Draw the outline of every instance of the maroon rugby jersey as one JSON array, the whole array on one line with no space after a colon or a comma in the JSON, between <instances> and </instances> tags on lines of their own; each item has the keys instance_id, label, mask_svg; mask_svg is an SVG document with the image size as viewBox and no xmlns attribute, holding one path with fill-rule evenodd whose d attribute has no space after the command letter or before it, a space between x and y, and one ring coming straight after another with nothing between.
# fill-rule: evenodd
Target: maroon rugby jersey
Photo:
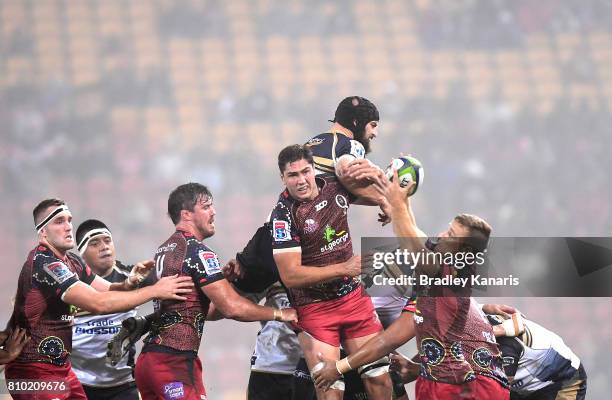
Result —
<instances>
[{"instance_id":1,"label":"maroon rugby jersey","mask_svg":"<svg viewBox=\"0 0 612 400\"><path fill-rule=\"evenodd\" d=\"M73 313L71 307L62 300L64 295L69 288L80 280L87 284L92 283L96 276L78 255L68 252L63 259L58 258L53 251L43 244L39 244L36 248L32 250L22 268L19 278L13 314L10 323L11 328L20 327L25 328L32 339L24 345L24 349L14 362L42 362L61 366L65 364L72 350L72 329Z\"/></svg>"},{"instance_id":2,"label":"maroon rugby jersey","mask_svg":"<svg viewBox=\"0 0 612 400\"><path fill-rule=\"evenodd\" d=\"M507 388L507 379L503 371L501 353L496 343L492 328L480 310L473 298L455 295L449 291L453 289L433 286L421 291L428 294L417 296L416 303L411 299L404 310L414 313L416 332L417 346L421 360L421 376L431 380L454 384L460 384L474 380L477 374L493 378ZM439 277L452 274L454 267L442 265ZM462 269L462 274L470 274L469 267Z\"/></svg>"},{"instance_id":3,"label":"maroon rugby jersey","mask_svg":"<svg viewBox=\"0 0 612 400\"><path fill-rule=\"evenodd\" d=\"M292 198L286 190L279 195L279 200L270 217L270 224L272 231L272 248L275 253L288 249L301 247L301 263L306 266L320 267L347 261L353 254L352 243L349 231L347 213L352 196L340 183L335 177L318 175L315 179L320 191L319 195L312 201L300 202ZM360 283L356 278L346 277L325 282L306 288L298 288L288 289L291 302L293 306L300 306L325 300L330 300L346 295L358 287Z\"/></svg>"},{"instance_id":4,"label":"maroon rugby jersey","mask_svg":"<svg viewBox=\"0 0 612 400\"><path fill-rule=\"evenodd\" d=\"M176 231L166 242L159 247L155 255L156 279L177 274L181 276L191 276L195 284L195 289L186 296L187 300L183 301L165 300L155 302L156 317L153 322L150 335L146 338L144 351L152 350L155 345L160 345L172 350L198 352L210 301L200 288L214 282L224 278L217 256L214 252L191 234L183 231Z\"/></svg>"}]
</instances>

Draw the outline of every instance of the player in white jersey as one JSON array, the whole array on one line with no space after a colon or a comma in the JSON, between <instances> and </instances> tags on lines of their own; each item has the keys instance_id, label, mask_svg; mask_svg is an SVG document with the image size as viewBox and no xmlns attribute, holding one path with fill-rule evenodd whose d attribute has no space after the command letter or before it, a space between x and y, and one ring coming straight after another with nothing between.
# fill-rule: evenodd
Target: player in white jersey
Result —
<instances>
[{"instance_id":1,"label":"player in white jersey","mask_svg":"<svg viewBox=\"0 0 612 400\"><path fill-rule=\"evenodd\" d=\"M583 400L586 394L587 380L586 372L580 360L564 342L560 336L532 321L524 319L525 330L521 335L514 337L497 336L497 341L502 352L504 368L511 384L511 400ZM489 320L494 326L504 322L500 317L488 315Z\"/></svg>"},{"instance_id":2,"label":"player in white jersey","mask_svg":"<svg viewBox=\"0 0 612 400\"><path fill-rule=\"evenodd\" d=\"M106 359L107 343L120 330L122 321L137 314L135 309L123 312L101 315L95 315L79 309L75 316L73 328L73 342L72 365L75 373L82 384L89 400L138 400L138 393L132 373L134 364L134 345L115 366L111 365ZM129 277L131 266L127 267L116 260L115 248L111 232L103 222L94 219L85 221L79 225L76 234L77 247L82 257L97 275L112 283L117 282L122 282Z\"/></svg>"},{"instance_id":3,"label":"player in white jersey","mask_svg":"<svg viewBox=\"0 0 612 400\"><path fill-rule=\"evenodd\" d=\"M262 328L258 333L254 350L251 360L251 373L248 388L248 399L252 400L265 398L274 399L278 398L291 399L293 391L293 378L295 367L302 356L302 352L297 337L289 326L285 323L274 321L262 322ZM265 305L277 308L289 308L290 304L286 292L280 284L276 283L265 292Z\"/></svg>"}]
</instances>

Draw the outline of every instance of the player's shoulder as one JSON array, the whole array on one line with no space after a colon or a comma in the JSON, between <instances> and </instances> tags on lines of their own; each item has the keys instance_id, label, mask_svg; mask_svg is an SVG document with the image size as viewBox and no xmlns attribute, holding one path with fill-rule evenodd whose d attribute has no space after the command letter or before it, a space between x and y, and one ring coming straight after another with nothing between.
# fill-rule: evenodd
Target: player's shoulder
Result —
<instances>
[{"instance_id":1,"label":"player's shoulder","mask_svg":"<svg viewBox=\"0 0 612 400\"><path fill-rule=\"evenodd\" d=\"M72 252L68 252L67 255L67 259L72 263L77 266L81 268L85 268L86 267L86 263L85 262L81 256L77 254Z\"/></svg>"},{"instance_id":2,"label":"player's shoulder","mask_svg":"<svg viewBox=\"0 0 612 400\"><path fill-rule=\"evenodd\" d=\"M281 192L273 209L271 215L273 217L279 215L289 215L293 206L295 201L289 194L288 190L286 189L282 192Z\"/></svg>"},{"instance_id":3,"label":"player's shoulder","mask_svg":"<svg viewBox=\"0 0 612 400\"><path fill-rule=\"evenodd\" d=\"M326 133L321 133L313 137L306 142L304 146L310 147L313 152L319 149L319 148L328 147L329 144L333 144L335 139L335 133L325 132Z\"/></svg>"},{"instance_id":4,"label":"player's shoulder","mask_svg":"<svg viewBox=\"0 0 612 400\"><path fill-rule=\"evenodd\" d=\"M57 263L61 264L65 264L65 262L57 257L53 251L47 247L42 245L38 245L32 252L32 263L33 269L37 269L45 267L47 265Z\"/></svg>"}]
</instances>

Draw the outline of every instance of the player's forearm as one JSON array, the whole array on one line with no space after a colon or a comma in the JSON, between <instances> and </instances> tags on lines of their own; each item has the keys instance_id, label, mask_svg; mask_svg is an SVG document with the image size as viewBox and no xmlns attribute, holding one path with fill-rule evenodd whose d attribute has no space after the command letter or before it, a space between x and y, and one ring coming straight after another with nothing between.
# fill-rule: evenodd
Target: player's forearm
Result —
<instances>
[{"instance_id":1,"label":"player's forearm","mask_svg":"<svg viewBox=\"0 0 612 400\"><path fill-rule=\"evenodd\" d=\"M348 356L348 361L351 367L355 369L378 360L389 354L400 345L396 346L392 338L387 338L384 332L370 340L356 352Z\"/></svg>"},{"instance_id":2,"label":"player's forearm","mask_svg":"<svg viewBox=\"0 0 612 400\"><path fill-rule=\"evenodd\" d=\"M425 251L428 251L424 244L426 236L416 225L413 213L409 207L392 207L392 223L394 232L398 238L401 248L406 249L411 252L417 253ZM440 267L434 263L421 262L415 267L417 273L425 274L431 276L436 275ZM420 259L428 260L428 256Z\"/></svg>"},{"instance_id":3,"label":"player's forearm","mask_svg":"<svg viewBox=\"0 0 612 400\"><path fill-rule=\"evenodd\" d=\"M129 283L129 279L126 278L125 280L119 283L112 283L109 287L109 291L129 291L134 289L136 287Z\"/></svg>"},{"instance_id":4,"label":"player's forearm","mask_svg":"<svg viewBox=\"0 0 612 400\"><path fill-rule=\"evenodd\" d=\"M339 177L339 180L346 189L359 199L354 204L374 206L379 205L384 201L384 196L378 191L374 185L367 181L353 179L345 175Z\"/></svg>"},{"instance_id":5,"label":"player's forearm","mask_svg":"<svg viewBox=\"0 0 612 400\"><path fill-rule=\"evenodd\" d=\"M279 311L271 307L257 305L239 296L221 305L216 307L226 318L245 322L274 320Z\"/></svg>"},{"instance_id":6,"label":"player's forearm","mask_svg":"<svg viewBox=\"0 0 612 400\"><path fill-rule=\"evenodd\" d=\"M88 311L98 314L106 314L125 311L132 309L139 305L147 302L155 298L155 292L153 286L142 288L130 291L110 291L97 294L92 306L93 309Z\"/></svg>"},{"instance_id":7,"label":"player's forearm","mask_svg":"<svg viewBox=\"0 0 612 400\"><path fill-rule=\"evenodd\" d=\"M385 330L370 340L357 351L348 356L349 365L354 369L373 362L383 357L388 355L407 342L415 336L414 324L411 314L402 313L398 319Z\"/></svg>"},{"instance_id":8,"label":"player's forearm","mask_svg":"<svg viewBox=\"0 0 612 400\"><path fill-rule=\"evenodd\" d=\"M341 269L341 264L333 264L323 267L318 267L299 265L289 269L291 272L280 277L287 288L303 288L312 286L323 282L342 277L344 276Z\"/></svg>"}]
</instances>

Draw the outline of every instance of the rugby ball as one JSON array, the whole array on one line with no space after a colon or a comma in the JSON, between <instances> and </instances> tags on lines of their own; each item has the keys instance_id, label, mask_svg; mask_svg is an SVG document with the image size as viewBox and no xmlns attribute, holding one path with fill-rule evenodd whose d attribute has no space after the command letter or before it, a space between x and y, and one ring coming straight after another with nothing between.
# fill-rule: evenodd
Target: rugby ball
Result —
<instances>
[{"instance_id":1,"label":"rugby ball","mask_svg":"<svg viewBox=\"0 0 612 400\"><path fill-rule=\"evenodd\" d=\"M386 168L385 173L388 179L392 180L394 171L397 170L400 181L400 187L406 187L411 182L416 182L409 194L410 196L414 194L422 183L424 178L424 170L419 160L410 156L402 156L392 160L391 164Z\"/></svg>"}]
</instances>

